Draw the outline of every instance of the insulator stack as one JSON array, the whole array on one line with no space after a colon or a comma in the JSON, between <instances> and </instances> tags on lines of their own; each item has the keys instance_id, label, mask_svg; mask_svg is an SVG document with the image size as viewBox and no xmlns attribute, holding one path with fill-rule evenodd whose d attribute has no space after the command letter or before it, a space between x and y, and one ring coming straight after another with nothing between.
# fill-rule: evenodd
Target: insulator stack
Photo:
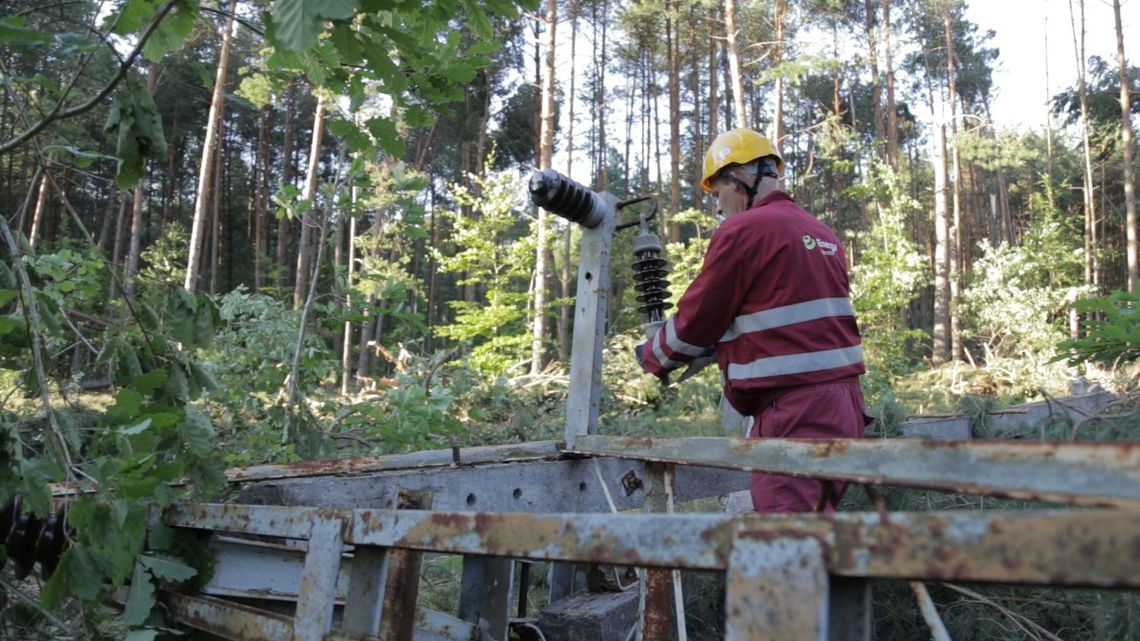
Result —
<instances>
[{"instance_id":1,"label":"insulator stack","mask_svg":"<svg viewBox=\"0 0 1140 641\"><path fill-rule=\"evenodd\" d=\"M4 544L8 560L12 561L16 578L23 579L31 572L35 563L39 561L41 577L45 579L52 575L67 545L68 535L65 514L62 508L42 519L23 509L22 499L20 495L14 495L5 504L0 512L0 539ZM5 561L0 561L1 569Z\"/></svg>"},{"instance_id":2,"label":"insulator stack","mask_svg":"<svg viewBox=\"0 0 1140 641\"><path fill-rule=\"evenodd\" d=\"M592 229L601 224L605 216L605 206L596 193L573 180L551 169L533 172L529 182L529 189L533 203L570 221Z\"/></svg>"},{"instance_id":3,"label":"insulator stack","mask_svg":"<svg viewBox=\"0 0 1140 641\"><path fill-rule=\"evenodd\" d=\"M669 282L666 278L669 273L667 262L663 257L663 247L657 234L649 233L643 227L642 231L633 241L633 251L635 258L633 265L633 277L636 283L638 310L645 314L649 322L661 321L664 317L664 312L673 306L667 299L671 296L668 290Z\"/></svg>"}]
</instances>

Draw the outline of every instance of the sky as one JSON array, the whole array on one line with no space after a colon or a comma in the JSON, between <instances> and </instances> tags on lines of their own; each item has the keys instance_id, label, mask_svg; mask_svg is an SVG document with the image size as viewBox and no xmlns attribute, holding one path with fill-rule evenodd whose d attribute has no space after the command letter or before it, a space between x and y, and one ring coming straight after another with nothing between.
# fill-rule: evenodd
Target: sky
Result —
<instances>
[{"instance_id":1,"label":"sky","mask_svg":"<svg viewBox=\"0 0 1140 641\"><path fill-rule=\"evenodd\" d=\"M992 30L996 33L990 44L1000 50L994 74L995 99L992 107L995 124L999 127L1026 129L1042 127L1045 121L1047 97L1077 84L1077 65L1069 9L1069 0L970 0L966 16L983 30ZM1112 0L1085 0L1086 40L1085 44L1087 56L1097 55L1110 60L1115 68L1117 56ZM1132 66L1140 63L1140 0L1122 0L1121 9L1126 58ZM1074 13L1079 21L1079 0L1072 0ZM1046 90L1046 58L1048 62L1048 94ZM1045 45L1047 35L1048 52Z\"/></svg>"}]
</instances>

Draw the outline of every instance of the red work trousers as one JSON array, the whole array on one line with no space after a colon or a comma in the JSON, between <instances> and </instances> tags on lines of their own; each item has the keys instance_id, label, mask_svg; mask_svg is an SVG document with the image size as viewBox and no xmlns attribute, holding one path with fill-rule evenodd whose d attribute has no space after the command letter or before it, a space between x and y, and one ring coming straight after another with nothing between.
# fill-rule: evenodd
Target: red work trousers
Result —
<instances>
[{"instance_id":1,"label":"red work trousers","mask_svg":"<svg viewBox=\"0 0 1140 641\"><path fill-rule=\"evenodd\" d=\"M800 387L783 392L755 416L749 438L863 438L865 426L872 420L865 414L863 397L857 378ZM754 509L760 513L781 512L812 512L821 504L821 493L828 492L822 503L824 512L834 512L846 489L846 483L835 482L762 473L753 473L750 486Z\"/></svg>"}]
</instances>

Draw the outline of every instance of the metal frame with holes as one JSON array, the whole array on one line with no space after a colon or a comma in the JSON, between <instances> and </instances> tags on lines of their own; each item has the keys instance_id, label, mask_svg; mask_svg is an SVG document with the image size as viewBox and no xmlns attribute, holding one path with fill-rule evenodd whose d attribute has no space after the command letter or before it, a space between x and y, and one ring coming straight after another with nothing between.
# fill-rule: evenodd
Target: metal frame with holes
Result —
<instances>
[{"instance_id":1,"label":"metal frame with holes","mask_svg":"<svg viewBox=\"0 0 1140 641\"><path fill-rule=\"evenodd\" d=\"M510 626L517 560L553 562L551 595L554 600L572 592L575 562L642 567L637 639L666 639L682 601L673 591L677 569L724 572L726 639L867 641L872 637L868 580L967 581L1139 589L1140 581L1140 445L995 441L820 441L713 438L627 438L597 435L610 247L616 223L616 199L590 191L589 212L571 219L597 222L583 232L564 440L230 470L230 481L241 485L238 505L178 504L162 515L168 526L211 533L218 570L198 595L165 591L161 597L177 620L232 640L505 640ZM757 471L864 484L878 508L873 512L765 516L673 513L676 502L729 494L747 487L748 473ZM1086 509L914 513L888 512L872 485L890 485L1061 503ZM463 555L458 618L418 606L415 591L424 554Z\"/></svg>"}]
</instances>

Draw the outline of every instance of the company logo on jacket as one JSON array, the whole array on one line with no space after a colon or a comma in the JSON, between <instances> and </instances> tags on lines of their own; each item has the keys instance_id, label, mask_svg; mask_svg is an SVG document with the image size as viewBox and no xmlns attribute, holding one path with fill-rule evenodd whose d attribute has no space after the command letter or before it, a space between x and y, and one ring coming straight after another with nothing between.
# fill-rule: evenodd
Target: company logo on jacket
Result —
<instances>
[{"instance_id":1,"label":"company logo on jacket","mask_svg":"<svg viewBox=\"0 0 1140 641\"><path fill-rule=\"evenodd\" d=\"M838 246L836 244L826 241L818 239L810 235L804 235L802 238L803 244L808 251L814 250L818 246L823 254L826 256L831 256L836 254L838 250Z\"/></svg>"}]
</instances>

